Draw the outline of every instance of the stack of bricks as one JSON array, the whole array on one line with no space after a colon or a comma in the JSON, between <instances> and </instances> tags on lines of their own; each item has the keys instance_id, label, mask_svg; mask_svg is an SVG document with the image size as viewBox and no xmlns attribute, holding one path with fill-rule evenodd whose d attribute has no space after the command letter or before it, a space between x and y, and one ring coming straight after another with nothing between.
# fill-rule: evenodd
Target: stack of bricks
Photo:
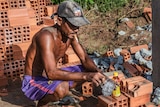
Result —
<instances>
[{"instance_id":1,"label":"stack of bricks","mask_svg":"<svg viewBox=\"0 0 160 107\"><path fill-rule=\"evenodd\" d=\"M126 78L128 79L123 79L121 83L121 90L125 96L127 96L129 100L129 107L140 107L145 105L146 104L150 102L150 98L152 97L150 97L153 90L153 83L141 76L135 76L137 77Z\"/></svg>"},{"instance_id":2,"label":"stack of bricks","mask_svg":"<svg viewBox=\"0 0 160 107\"><path fill-rule=\"evenodd\" d=\"M123 78L120 84L121 94L119 97L115 97L111 95L110 96L106 96L102 95L98 96L98 102L97 107L146 107L146 104L150 103L151 94L153 90L153 83L141 76L137 76L135 77L127 78Z\"/></svg>"},{"instance_id":3,"label":"stack of bricks","mask_svg":"<svg viewBox=\"0 0 160 107\"><path fill-rule=\"evenodd\" d=\"M51 15L57 11L58 5L54 5L51 0L0 0L0 62L1 60L0 67L0 74L4 74L0 76L0 77L4 77L5 76L9 79L19 78L20 77L24 75L24 68L26 52L31 42L32 38L36 32L38 32L42 27L51 26L55 24L56 22L56 18L52 19L51 20ZM65 57L66 59L62 58L59 62L59 65L70 62L78 61L78 57L73 53L72 49L69 49L66 54Z\"/></svg>"},{"instance_id":4,"label":"stack of bricks","mask_svg":"<svg viewBox=\"0 0 160 107\"><path fill-rule=\"evenodd\" d=\"M151 70L142 64L138 64L134 63L136 64L128 63L131 61L136 59L131 55L135 55L134 54L142 49L150 50L149 49L147 44L143 44L143 45L134 46L129 48L130 49L122 49L119 54L123 57L123 64L122 64L125 69L132 75L130 76L137 76L143 74L141 73L145 73L149 71ZM107 64L110 64L106 71L106 72L110 72L115 70L114 65L118 62L114 62L114 60L111 60L111 62ZM118 57L116 56L115 56L112 50L107 51L105 54L102 55L105 57L111 57L116 59ZM145 60L150 61L152 58L152 56L149 56L145 58Z\"/></svg>"},{"instance_id":5,"label":"stack of bricks","mask_svg":"<svg viewBox=\"0 0 160 107\"><path fill-rule=\"evenodd\" d=\"M51 12L55 12L55 5L50 1L52 0L0 0L0 62L0 79L4 79L5 77L8 79L13 79L18 78L24 74L24 70L25 58L26 52L31 42L31 40L34 34L43 27L44 27L44 25L38 26L38 23L41 22L43 17L49 17L48 14L51 15ZM47 12L47 7L50 7L50 11L48 10ZM3 85L7 84L7 82L3 82L6 84L2 84ZM1 83L0 82L0 85L1 87Z\"/></svg>"},{"instance_id":6,"label":"stack of bricks","mask_svg":"<svg viewBox=\"0 0 160 107\"><path fill-rule=\"evenodd\" d=\"M98 102L97 107L129 107L128 104L128 99L125 95L121 94L119 97L105 96L102 95L98 96Z\"/></svg>"}]
</instances>

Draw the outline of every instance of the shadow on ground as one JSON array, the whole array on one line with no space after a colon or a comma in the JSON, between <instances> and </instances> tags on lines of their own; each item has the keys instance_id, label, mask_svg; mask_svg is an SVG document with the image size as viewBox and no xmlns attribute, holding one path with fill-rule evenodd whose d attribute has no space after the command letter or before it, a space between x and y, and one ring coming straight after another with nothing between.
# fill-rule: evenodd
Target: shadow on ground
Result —
<instances>
[{"instance_id":1,"label":"shadow on ground","mask_svg":"<svg viewBox=\"0 0 160 107\"><path fill-rule=\"evenodd\" d=\"M21 81L20 79L16 79L16 80L9 82L9 84L7 88L8 90L8 94L6 95L1 96L0 105L0 107L36 107L37 101L33 101L29 99L25 96L21 90ZM80 107L96 107L96 106L98 102L97 98L95 97L88 97L87 99L82 101L79 103Z\"/></svg>"},{"instance_id":2,"label":"shadow on ground","mask_svg":"<svg viewBox=\"0 0 160 107\"><path fill-rule=\"evenodd\" d=\"M36 102L32 101L25 96L21 90L21 82L18 78L17 80L15 80L11 82L9 80L9 84L7 88L8 90L8 95L1 96L0 106L5 107L34 107L36 106Z\"/></svg>"}]
</instances>

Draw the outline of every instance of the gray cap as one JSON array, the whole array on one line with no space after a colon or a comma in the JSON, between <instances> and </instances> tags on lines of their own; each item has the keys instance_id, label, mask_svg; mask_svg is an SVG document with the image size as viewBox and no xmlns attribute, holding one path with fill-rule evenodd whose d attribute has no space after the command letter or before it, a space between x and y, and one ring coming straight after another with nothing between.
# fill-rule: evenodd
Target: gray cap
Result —
<instances>
[{"instance_id":1,"label":"gray cap","mask_svg":"<svg viewBox=\"0 0 160 107\"><path fill-rule=\"evenodd\" d=\"M58 16L66 18L69 22L75 26L82 26L90 23L85 17L83 13L82 9L78 4L71 0L65 0L67 1L62 1L64 2L60 3L57 11Z\"/></svg>"}]
</instances>

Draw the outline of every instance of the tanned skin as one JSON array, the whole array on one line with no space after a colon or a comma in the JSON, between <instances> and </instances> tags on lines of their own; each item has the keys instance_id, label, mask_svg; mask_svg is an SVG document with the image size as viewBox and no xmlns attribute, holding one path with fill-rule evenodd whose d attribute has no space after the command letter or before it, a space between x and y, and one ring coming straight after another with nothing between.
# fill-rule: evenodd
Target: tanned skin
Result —
<instances>
[{"instance_id":1,"label":"tanned skin","mask_svg":"<svg viewBox=\"0 0 160 107\"><path fill-rule=\"evenodd\" d=\"M58 21L56 25L51 27L42 28L39 32L36 33L32 40L32 42L27 52L26 58L25 71L25 75L36 76L42 76L44 70L47 76L50 80L65 80L65 81L58 85L53 95L47 95L39 101L38 106L39 107L45 107L45 103L46 104L50 101L56 101L60 99L61 99L68 94L69 90L69 85L67 81L71 80L76 82L87 81L91 81L98 86L104 82L106 78L100 71L89 57L78 41L77 37L77 33L79 29L79 27L74 26L67 21L66 19L58 17ZM59 59L63 57L67 49L70 45L71 45L73 49L79 58L81 62L85 69L85 71L83 72L68 72L57 68L57 64L59 60Z\"/></svg>"}]
</instances>

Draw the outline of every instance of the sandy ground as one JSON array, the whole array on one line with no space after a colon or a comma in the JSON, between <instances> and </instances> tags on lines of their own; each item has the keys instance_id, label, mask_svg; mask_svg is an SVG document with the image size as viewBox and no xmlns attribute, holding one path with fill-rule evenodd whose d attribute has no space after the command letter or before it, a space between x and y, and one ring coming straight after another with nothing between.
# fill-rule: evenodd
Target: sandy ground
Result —
<instances>
[{"instance_id":1,"label":"sandy ground","mask_svg":"<svg viewBox=\"0 0 160 107\"><path fill-rule=\"evenodd\" d=\"M7 86L8 92L8 94L6 95L1 95L0 100L0 107L36 107L37 101L33 101L29 99L25 96L21 90L21 81L19 80L15 80L11 82L9 82L8 88ZM87 100L80 102L80 106L83 107L96 107L97 103L98 103L96 98L90 97L91 98L87 98Z\"/></svg>"},{"instance_id":2,"label":"sandy ground","mask_svg":"<svg viewBox=\"0 0 160 107\"><path fill-rule=\"evenodd\" d=\"M24 95L22 91L21 90L21 81L19 80L14 80L16 81L9 82L9 84L7 88L8 90L8 95L1 96L0 99L0 107L35 107L37 102L38 101L32 101L25 96Z\"/></svg>"}]
</instances>

